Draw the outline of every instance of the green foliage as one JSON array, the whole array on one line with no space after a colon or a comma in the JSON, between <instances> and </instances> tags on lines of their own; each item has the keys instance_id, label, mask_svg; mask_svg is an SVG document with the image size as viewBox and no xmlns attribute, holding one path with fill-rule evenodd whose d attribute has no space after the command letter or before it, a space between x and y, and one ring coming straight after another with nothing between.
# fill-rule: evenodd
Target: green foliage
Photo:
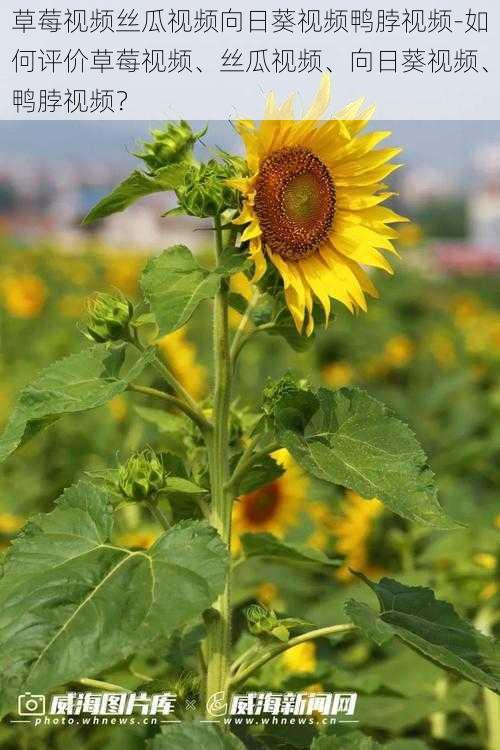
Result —
<instances>
[{"instance_id":1,"label":"green foliage","mask_svg":"<svg viewBox=\"0 0 500 750\"><path fill-rule=\"evenodd\" d=\"M458 615L451 604L436 599L433 591L427 588L406 586L386 577L376 584L361 576L376 594L382 610L378 614L368 606L351 600L346 605L346 613L368 636L380 644L395 635L411 647L446 669L456 672L466 679L500 693L500 647L498 643L480 633Z\"/></svg>"},{"instance_id":2,"label":"green foliage","mask_svg":"<svg viewBox=\"0 0 500 750\"><path fill-rule=\"evenodd\" d=\"M150 260L145 267L141 280L141 286L155 316L160 335L171 333L185 324L190 318L200 303L214 296L218 289L222 278L245 266L246 258L233 252L224 257L221 266L212 271L203 269L186 246L178 245L166 250L159 256Z\"/></svg>"},{"instance_id":3,"label":"green foliage","mask_svg":"<svg viewBox=\"0 0 500 750\"><path fill-rule=\"evenodd\" d=\"M137 378L154 356L150 350L128 367L123 368L124 348L110 349L103 344L97 344L87 349L58 361L48 367L29 385L24 388L20 395L3 434L0 438L0 460L2 461L27 440L66 414L83 412L99 407L126 390L127 386Z\"/></svg>"},{"instance_id":4,"label":"green foliage","mask_svg":"<svg viewBox=\"0 0 500 750\"><path fill-rule=\"evenodd\" d=\"M89 213L83 221L85 225L119 212L123 211L139 199L148 195L155 193L175 190L181 184L187 167L182 164L172 164L161 169L151 175L138 170L134 171L107 196L100 201Z\"/></svg>"},{"instance_id":5,"label":"green foliage","mask_svg":"<svg viewBox=\"0 0 500 750\"><path fill-rule=\"evenodd\" d=\"M241 536L241 541L243 552L246 558L265 558L275 562L280 562L293 565L336 566L340 564L338 560L332 559L328 557L320 551L313 548L309 548L305 545L295 544L283 541L268 533L246 533Z\"/></svg>"},{"instance_id":6,"label":"green foliage","mask_svg":"<svg viewBox=\"0 0 500 750\"><path fill-rule=\"evenodd\" d=\"M222 590L227 562L227 554L215 531L203 522L183 522L163 534L147 552L134 552L113 545L110 541L113 519L109 495L86 482L81 482L65 492L52 513L34 518L13 545L6 558L2 572L0 602L2 612L0 690L3 713L10 708L17 694L24 690L43 691L62 683L97 674L135 651L142 643L160 636L167 636L207 608Z\"/></svg>"},{"instance_id":7,"label":"green foliage","mask_svg":"<svg viewBox=\"0 0 500 750\"><path fill-rule=\"evenodd\" d=\"M252 463L252 465L246 473L239 485L238 490L240 494L245 495L273 482L283 475L284 471L283 467L279 464L269 455L265 455Z\"/></svg>"},{"instance_id":8,"label":"green foliage","mask_svg":"<svg viewBox=\"0 0 500 750\"><path fill-rule=\"evenodd\" d=\"M352 489L366 498L378 498L384 502L396 513L415 522L445 528L455 526L439 504L433 474L427 464L427 458L409 427L393 416L385 406L360 389L347 387L336 392L321 387L315 396L310 391L284 394L277 399L274 406L275 429L279 440L287 448L302 467L321 480Z\"/></svg>"},{"instance_id":9,"label":"green foliage","mask_svg":"<svg viewBox=\"0 0 500 750\"><path fill-rule=\"evenodd\" d=\"M425 750L428 746L422 741L415 739L398 739L382 744L376 741L376 740L357 731L341 732L337 730L335 734L330 734L326 736L321 736L315 739L311 746L311 750L353 750Z\"/></svg>"},{"instance_id":10,"label":"green foliage","mask_svg":"<svg viewBox=\"0 0 500 750\"><path fill-rule=\"evenodd\" d=\"M193 748L203 748L203 750L245 750L245 746L234 734L224 733L218 726L207 724L202 724L191 722L183 722L185 723L172 725L165 729L148 744L148 750L193 750Z\"/></svg>"}]
</instances>

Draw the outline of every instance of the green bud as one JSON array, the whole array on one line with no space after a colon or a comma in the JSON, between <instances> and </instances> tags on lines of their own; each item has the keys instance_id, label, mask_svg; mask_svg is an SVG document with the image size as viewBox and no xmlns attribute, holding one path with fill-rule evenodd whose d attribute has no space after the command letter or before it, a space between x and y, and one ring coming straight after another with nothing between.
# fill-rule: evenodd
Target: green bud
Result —
<instances>
[{"instance_id":1,"label":"green bud","mask_svg":"<svg viewBox=\"0 0 500 750\"><path fill-rule=\"evenodd\" d=\"M266 609L260 605L254 604L246 608L245 613L247 620L248 629L252 634L257 635L270 634L275 628L279 627L279 621L275 613L271 610Z\"/></svg>"},{"instance_id":2,"label":"green bud","mask_svg":"<svg viewBox=\"0 0 500 750\"><path fill-rule=\"evenodd\" d=\"M186 121L182 120L178 123L167 123L164 129L156 129L151 131L152 141L142 143L142 151L133 155L143 160L152 173L166 166L183 162L193 162L192 152L194 144L205 133L206 129L194 133Z\"/></svg>"},{"instance_id":3,"label":"green bud","mask_svg":"<svg viewBox=\"0 0 500 750\"><path fill-rule=\"evenodd\" d=\"M308 385L305 380L297 381L289 371L277 381L268 380L263 390L263 411L268 417L274 413L274 405L284 396L298 394L302 391L308 389Z\"/></svg>"},{"instance_id":4,"label":"green bud","mask_svg":"<svg viewBox=\"0 0 500 750\"><path fill-rule=\"evenodd\" d=\"M133 317L134 310L132 303L119 293L114 295L103 293L99 293L87 300L87 312L88 316L86 329L88 337L99 343L111 341L124 340L129 339L129 325Z\"/></svg>"},{"instance_id":5,"label":"green bud","mask_svg":"<svg viewBox=\"0 0 500 750\"><path fill-rule=\"evenodd\" d=\"M241 167L237 157L226 158L223 162L212 160L188 170L185 176L184 183L176 192L180 208L187 214L200 218L213 217L220 214L229 209L236 209L239 205L239 197L237 192L228 185L228 180L241 174Z\"/></svg>"},{"instance_id":6,"label":"green bud","mask_svg":"<svg viewBox=\"0 0 500 750\"><path fill-rule=\"evenodd\" d=\"M162 461L152 449L147 449L139 453L132 455L125 464L119 467L118 476L118 488L127 500L140 501L154 498L165 487L166 472Z\"/></svg>"}]
</instances>

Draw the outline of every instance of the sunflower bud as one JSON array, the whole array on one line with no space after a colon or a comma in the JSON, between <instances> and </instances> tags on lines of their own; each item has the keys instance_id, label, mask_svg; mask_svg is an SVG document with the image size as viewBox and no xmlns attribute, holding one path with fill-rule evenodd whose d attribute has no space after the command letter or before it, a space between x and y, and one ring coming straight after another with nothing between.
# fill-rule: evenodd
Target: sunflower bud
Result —
<instances>
[{"instance_id":1,"label":"sunflower bud","mask_svg":"<svg viewBox=\"0 0 500 750\"><path fill-rule=\"evenodd\" d=\"M168 123L163 130L157 129L151 131L152 141L142 143L142 151L133 155L143 160L152 172L156 171L168 165L193 161L192 151L195 142L204 134L205 130L194 133L186 121L182 120L178 123Z\"/></svg>"},{"instance_id":2,"label":"sunflower bud","mask_svg":"<svg viewBox=\"0 0 500 750\"><path fill-rule=\"evenodd\" d=\"M234 189L228 185L227 181L235 176L239 168L233 160L227 159L223 162L212 160L191 169L186 173L184 183L177 191L177 196L180 206L186 214L202 218L215 216L227 210L236 208L239 203L238 195Z\"/></svg>"},{"instance_id":3,"label":"sunflower bud","mask_svg":"<svg viewBox=\"0 0 500 750\"><path fill-rule=\"evenodd\" d=\"M129 338L129 326L134 312L132 303L119 293L114 295L103 293L99 293L87 300L87 308L88 318L86 327L88 336L96 342L101 343L110 341L125 340Z\"/></svg>"},{"instance_id":4,"label":"sunflower bud","mask_svg":"<svg viewBox=\"0 0 500 750\"><path fill-rule=\"evenodd\" d=\"M269 634L277 627L279 626L279 621L275 613L271 610L266 609L260 605L254 604L246 608L245 613L247 620L248 629L252 634L257 635Z\"/></svg>"},{"instance_id":5,"label":"sunflower bud","mask_svg":"<svg viewBox=\"0 0 500 750\"><path fill-rule=\"evenodd\" d=\"M153 450L147 449L139 453L132 455L125 464L119 467L118 478L118 488L127 500L138 501L153 499L165 486L166 475L163 463Z\"/></svg>"},{"instance_id":6,"label":"sunflower bud","mask_svg":"<svg viewBox=\"0 0 500 750\"><path fill-rule=\"evenodd\" d=\"M287 396L300 395L300 392L307 390L308 386L307 382L303 380L297 381L289 371L277 381L268 380L263 390L263 396L262 407L265 414L269 416L273 414L275 405L282 397Z\"/></svg>"}]
</instances>

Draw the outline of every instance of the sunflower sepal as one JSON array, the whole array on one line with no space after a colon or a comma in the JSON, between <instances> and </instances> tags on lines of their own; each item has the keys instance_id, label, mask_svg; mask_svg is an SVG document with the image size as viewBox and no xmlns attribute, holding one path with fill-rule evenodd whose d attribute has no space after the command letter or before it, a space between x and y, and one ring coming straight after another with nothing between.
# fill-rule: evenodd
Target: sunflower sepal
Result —
<instances>
[{"instance_id":1,"label":"sunflower sepal","mask_svg":"<svg viewBox=\"0 0 500 750\"><path fill-rule=\"evenodd\" d=\"M285 643L289 640L290 634L289 630L277 616L273 610L269 610L260 605L250 605L245 611L248 629L251 634L265 641L273 638Z\"/></svg>"}]
</instances>

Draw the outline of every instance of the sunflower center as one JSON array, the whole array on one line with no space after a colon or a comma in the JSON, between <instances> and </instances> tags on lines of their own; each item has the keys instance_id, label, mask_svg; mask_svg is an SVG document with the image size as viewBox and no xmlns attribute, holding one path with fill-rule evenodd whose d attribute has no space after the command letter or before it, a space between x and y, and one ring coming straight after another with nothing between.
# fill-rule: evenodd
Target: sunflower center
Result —
<instances>
[{"instance_id":1,"label":"sunflower center","mask_svg":"<svg viewBox=\"0 0 500 750\"><path fill-rule=\"evenodd\" d=\"M244 514L248 521L254 524L264 524L273 518L280 503L280 490L277 482L273 482L255 491L244 496L241 502L244 504Z\"/></svg>"},{"instance_id":2,"label":"sunflower center","mask_svg":"<svg viewBox=\"0 0 500 750\"><path fill-rule=\"evenodd\" d=\"M290 147L278 150L263 160L256 183L255 209L263 234L263 239L272 251L289 260L299 260L313 254L327 237L332 227L334 217L336 198L335 187L330 173L326 165L308 149L300 147Z\"/></svg>"}]
</instances>

